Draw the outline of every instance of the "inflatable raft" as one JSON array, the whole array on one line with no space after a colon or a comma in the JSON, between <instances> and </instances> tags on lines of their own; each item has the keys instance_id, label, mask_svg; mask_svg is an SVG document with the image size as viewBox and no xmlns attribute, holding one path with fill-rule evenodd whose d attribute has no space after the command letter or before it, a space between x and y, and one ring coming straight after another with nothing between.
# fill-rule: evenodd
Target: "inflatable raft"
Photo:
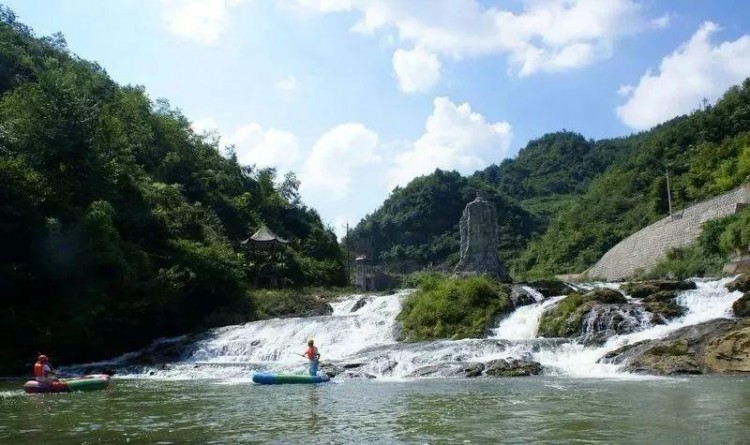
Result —
<instances>
[{"instance_id":1,"label":"inflatable raft","mask_svg":"<svg viewBox=\"0 0 750 445\"><path fill-rule=\"evenodd\" d=\"M311 384L322 383L330 381L330 377L325 374L312 376L308 374L290 374L268 373L255 373L252 378L253 382L260 384Z\"/></svg>"},{"instance_id":2,"label":"inflatable raft","mask_svg":"<svg viewBox=\"0 0 750 445\"><path fill-rule=\"evenodd\" d=\"M37 382L36 380L31 380L25 383L24 390L27 393L56 393L78 391L88 391L101 390L107 388L110 382L110 376L102 374L95 374L78 378L61 380L56 382L44 383Z\"/></svg>"}]
</instances>

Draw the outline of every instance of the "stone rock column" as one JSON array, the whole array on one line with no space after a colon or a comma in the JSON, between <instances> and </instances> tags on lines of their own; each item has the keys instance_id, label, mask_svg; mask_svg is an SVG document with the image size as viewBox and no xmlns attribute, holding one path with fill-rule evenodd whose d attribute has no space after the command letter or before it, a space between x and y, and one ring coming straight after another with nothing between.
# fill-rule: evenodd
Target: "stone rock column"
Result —
<instances>
[{"instance_id":1,"label":"stone rock column","mask_svg":"<svg viewBox=\"0 0 750 445\"><path fill-rule=\"evenodd\" d=\"M476 199L466 205L459 223L460 231L460 260L454 272L458 275L470 275L475 274L486 275L506 280L507 276L505 268L499 260L497 255L498 243L498 231L496 209L492 203L477 195Z\"/></svg>"}]
</instances>

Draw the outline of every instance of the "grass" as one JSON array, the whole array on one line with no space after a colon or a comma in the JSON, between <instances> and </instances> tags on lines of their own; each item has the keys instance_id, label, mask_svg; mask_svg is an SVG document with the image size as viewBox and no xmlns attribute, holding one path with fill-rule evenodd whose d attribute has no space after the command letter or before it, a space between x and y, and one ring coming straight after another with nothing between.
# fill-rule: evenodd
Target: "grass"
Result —
<instances>
[{"instance_id":1,"label":"grass","mask_svg":"<svg viewBox=\"0 0 750 445\"><path fill-rule=\"evenodd\" d=\"M485 277L452 278L435 274L422 274L414 284L418 285L418 290L405 299L399 318L402 324L401 340L414 341L448 338L456 339L478 337L484 336L498 315L513 309L509 298L510 290L509 286Z\"/></svg>"}]
</instances>

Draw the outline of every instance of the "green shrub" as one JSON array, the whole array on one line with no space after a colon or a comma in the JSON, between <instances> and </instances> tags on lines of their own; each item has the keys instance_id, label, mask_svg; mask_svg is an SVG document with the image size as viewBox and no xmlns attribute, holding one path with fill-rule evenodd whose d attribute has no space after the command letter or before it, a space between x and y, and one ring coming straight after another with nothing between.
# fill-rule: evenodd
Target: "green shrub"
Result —
<instances>
[{"instance_id":1,"label":"green shrub","mask_svg":"<svg viewBox=\"0 0 750 445\"><path fill-rule=\"evenodd\" d=\"M403 308L398 318L402 323L401 340L413 341L446 338L467 338L483 336L499 314L509 311L512 307L509 297L510 287L484 277L452 278L444 277L434 274L420 275L419 289L404 300Z\"/></svg>"}]
</instances>

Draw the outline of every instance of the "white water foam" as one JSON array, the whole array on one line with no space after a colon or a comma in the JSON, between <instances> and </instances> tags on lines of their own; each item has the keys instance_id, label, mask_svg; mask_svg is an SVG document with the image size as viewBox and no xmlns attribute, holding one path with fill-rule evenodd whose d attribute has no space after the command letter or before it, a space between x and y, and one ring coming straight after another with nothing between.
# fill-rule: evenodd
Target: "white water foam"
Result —
<instances>
[{"instance_id":1,"label":"white water foam","mask_svg":"<svg viewBox=\"0 0 750 445\"><path fill-rule=\"evenodd\" d=\"M492 332L494 338L513 340L530 339L536 338L538 330L540 317L545 310L564 298L564 296L559 296L530 305L522 306L518 308L501 322Z\"/></svg>"}]
</instances>

